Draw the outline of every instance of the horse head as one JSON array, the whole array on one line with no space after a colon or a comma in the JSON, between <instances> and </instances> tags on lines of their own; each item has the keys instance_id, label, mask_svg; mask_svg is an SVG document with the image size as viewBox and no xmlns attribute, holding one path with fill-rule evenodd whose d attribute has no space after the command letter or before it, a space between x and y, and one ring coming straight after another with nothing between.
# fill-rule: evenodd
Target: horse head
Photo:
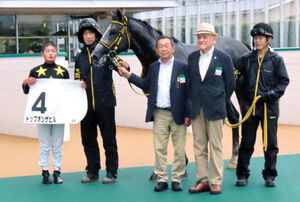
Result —
<instances>
[{"instance_id":1,"label":"horse head","mask_svg":"<svg viewBox=\"0 0 300 202\"><path fill-rule=\"evenodd\" d=\"M120 11L118 9L116 13L112 13L112 19L111 23L107 29L106 30L101 39L93 51L91 56L93 60L93 63L97 66L102 66L102 65L107 63L107 60L110 52L114 52L114 54L116 54L127 50L130 49L130 35L128 32L128 20L127 16L122 15Z\"/></svg>"}]
</instances>

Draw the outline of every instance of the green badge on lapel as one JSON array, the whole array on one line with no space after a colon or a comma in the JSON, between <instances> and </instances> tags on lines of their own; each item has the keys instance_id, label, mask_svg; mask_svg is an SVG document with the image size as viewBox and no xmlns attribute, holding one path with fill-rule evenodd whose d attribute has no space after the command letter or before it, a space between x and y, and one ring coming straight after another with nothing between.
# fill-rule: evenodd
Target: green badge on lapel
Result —
<instances>
[{"instance_id":1,"label":"green badge on lapel","mask_svg":"<svg viewBox=\"0 0 300 202\"><path fill-rule=\"evenodd\" d=\"M177 82L180 83L185 83L185 75L183 74L179 75L177 78Z\"/></svg>"},{"instance_id":2,"label":"green badge on lapel","mask_svg":"<svg viewBox=\"0 0 300 202\"><path fill-rule=\"evenodd\" d=\"M217 76L221 76L222 74L222 67L216 67L215 75Z\"/></svg>"}]
</instances>

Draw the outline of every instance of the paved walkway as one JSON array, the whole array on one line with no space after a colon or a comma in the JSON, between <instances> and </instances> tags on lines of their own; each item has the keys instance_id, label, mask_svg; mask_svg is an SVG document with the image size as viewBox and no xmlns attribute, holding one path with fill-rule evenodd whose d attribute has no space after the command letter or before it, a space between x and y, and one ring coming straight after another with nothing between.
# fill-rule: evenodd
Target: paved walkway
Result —
<instances>
[{"instance_id":1,"label":"paved walkway","mask_svg":"<svg viewBox=\"0 0 300 202\"><path fill-rule=\"evenodd\" d=\"M188 188L194 185L196 180L194 163L190 163L187 169L189 174L188 178L182 181L183 191L179 192L175 192L169 189L163 192L154 192L153 189L156 183L147 181L149 174L153 171L153 166L143 167L121 168L118 173L118 182L111 184L102 184L101 180L91 183L82 183L79 181L84 174L84 172L63 173L64 183L59 185L54 184L46 185L41 184L41 175L7 178L0 178L0 201L19 202L19 201L26 202L38 201L49 202L81 202L85 201L94 202L104 201L123 202L197 202L201 201L210 202L235 202L239 201L248 202L280 202L284 201L293 202L300 202L300 181L290 179L300 179L300 173L294 170L300 166L300 154L296 155L289 155L279 156L278 161L278 165L279 175L276 179L277 186L272 188L264 187L264 181L261 174L261 171L264 160L262 157L256 157L251 160L251 174L248 185L244 187L235 187L236 178L234 170L225 169L222 187L222 194L212 196L209 192L194 194L188 194ZM105 171L100 171L100 180L104 177ZM167 170L171 175L171 166L168 166Z\"/></svg>"},{"instance_id":2,"label":"paved walkway","mask_svg":"<svg viewBox=\"0 0 300 202\"><path fill-rule=\"evenodd\" d=\"M33 139L4 135L0 135L0 178L17 176L40 175L41 170L38 164L39 148L39 144L37 139ZM117 130L117 136L120 164L119 162L120 168L144 166L152 166L154 163L154 157L152 135L152 131L132 128L118 127ZM64 142L63 157L63 173L70 172L77 172L84 171L86 162L81 142L79 126L78 124L71 127L71 142ZM300 154L300 126L294 126L280 125L278 130L279 148L279 155L292 154ZM225 159L231 159L231 131L229 127L224 126L224 136L223 140L224 154ZM195 161L194 160L192 138L192 134L188 134L186 148L186 152L191 162ZM263 156L262 145L261 130L258 134L254 155L255 156ZM171 163L173 159L173 148L171 142L169 145L168 159L168 163ZM101 146L101 164L105 170L105 165L103 155L103 147ZM99 138L100 145L102 145L102 140Z\"/></svg>"}]
</instances>

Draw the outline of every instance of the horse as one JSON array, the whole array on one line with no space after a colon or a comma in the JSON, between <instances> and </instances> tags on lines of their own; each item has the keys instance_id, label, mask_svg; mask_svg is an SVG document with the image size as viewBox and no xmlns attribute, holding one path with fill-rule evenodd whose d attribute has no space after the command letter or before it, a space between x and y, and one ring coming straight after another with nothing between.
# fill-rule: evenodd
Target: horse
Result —
<instances>
[{"instance_id":1,"label":"horse","mask_svg":"<svg viewBox=\"0 0 300 202\"><path fill-rule=\"evenodd\" d=\"M159 57L156 52L156 41L159 36L163 35L161 31L155 29L146 22L132 17L124 16L118 9L117 12L112 14L112 21L104 33L100 41L93 51L91 56L96 67L97 66L103 66L103 63L106 63L108 53L112 51L119 53L132 49L135 54L141 63L142 65L142 75L143 77L147 75L149 65L155 61L157 61ZM223 36L219 36L215 45L215 47L230 55L234 65L236 64L238 57L242 55L250 50L249 46L237 40ZM174 57L186 63L189 53L199 49L194 45L187 45L172 37L173 43L175 47ZM236 168L238 155L239 139L239 128L234 128L232 131L233 138L232 139L232 156L227 168ZM230 123L235 123L239 122L239 113L230 100L226 105L227 109L227 117ZM239 103L240 91L238 83L235 92Z\"/></svg>"}]
</instances>

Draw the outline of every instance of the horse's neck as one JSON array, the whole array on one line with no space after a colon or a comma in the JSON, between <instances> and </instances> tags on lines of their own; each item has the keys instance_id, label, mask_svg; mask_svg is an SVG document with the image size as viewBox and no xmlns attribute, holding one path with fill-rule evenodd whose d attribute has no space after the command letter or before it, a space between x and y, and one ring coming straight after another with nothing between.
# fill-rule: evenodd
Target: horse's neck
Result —
<instances>
[{"instance_id":1,"label":"horse's neck","mask_svg":"<svg viewBox=\"0 0 300 202\"><path fill-rule=\"evenodd\" d=\"M149 47L145 47L144 45L140 45L140 43L135 41L133 41L132 49L144 68L146 68L152 63L158 59L157 55L155 51ZM145 43L147 43L146 41Z\"/></svg>"},{"instance_id":2,"label":"horse's neck","mask_svg":"<svg viewBox=\"0 0 300 202\"><path fill-rule=\"evenodd\" d=\"M158 59L155 49L156 40L161 34L157 31L152 28L152 32L149 33L148 29L144 27L146 26L140 23L143 23L139 21L132 21L130 24L129 30L131 38L130 37L131 44L131 48L134 52L137 57L140 61L143 67L143 69L147 69L149 65Z\"/></svg>"}]
</instances>

